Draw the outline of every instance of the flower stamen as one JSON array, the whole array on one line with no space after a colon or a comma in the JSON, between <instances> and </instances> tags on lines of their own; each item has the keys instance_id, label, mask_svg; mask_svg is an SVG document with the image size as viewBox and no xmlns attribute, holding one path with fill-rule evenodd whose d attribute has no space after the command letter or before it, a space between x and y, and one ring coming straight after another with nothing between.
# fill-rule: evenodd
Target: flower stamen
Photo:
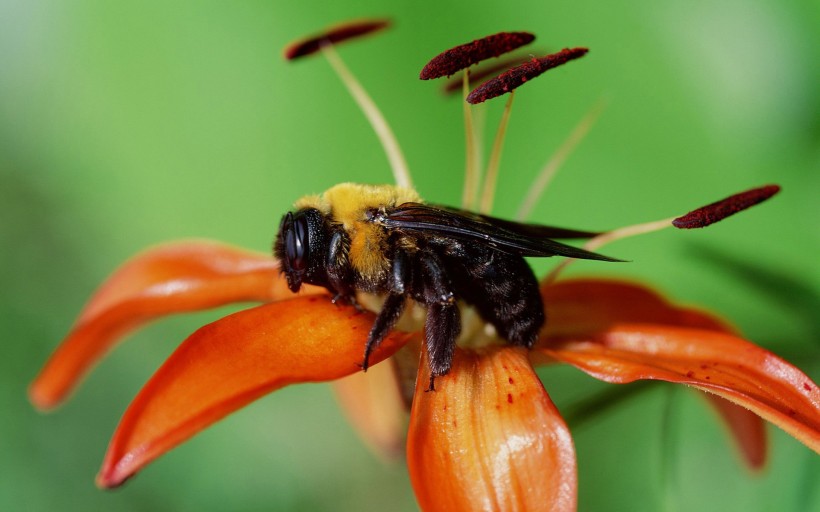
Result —
<instances>
[{"instance_id":1,"label":"flower stamen","mask_svg":"<svg viewBox=\"0 0 820 512\"><path fill-rule=\"evenodd\" d=\"M519 55L506 57L495 62L486 65L482 65L472 70L471 69L470 78L473 82L485 81L495 77L511 68L524 63L532 57L520 54ZM445 84L442 90L446 94L453 94L461 89L462 77L454 77ZM543 52L531 52L534 53L545 53Z\"/></svg>"},{"instance_id":2,"label":"flower stamen","mask_svg":"<svg viewBox=\"0 0 820 512\"><path fill-rule=\"evenodd\" d=\"M343 62L332 44L326 44L321 47L321 50L365 115L376 133L387 156L397 185L411 189L413 186L406 160L394 134L382 113L367 92Z\"/></svg>"},{"instance_id":3,"label":"flower stamen","mask_svg":"<svg viewBox=\"0 0 820 512\"><path fill-rule=\"evenodd\" d=\"M697 209L683 216L628 226L603 233L587 241L583 248L590 251L594 251L614 241L634 236L653 232L672 227L683 229L702 227L718 222L732 215L762 202L776 194L781 188L777 185L768 185L735 194L724 199ZM565 268L576 259L568 258L557 265L545 278L545 283L552 283Z\"/></svg>"},{"instance_id":4,"label":"flower stamen","mask_svg":"<svg viewBox=\"0 0 820 512\"><path fill-rule=\"evenodd\" d=\"M768 199L780 191L780 187L776 185L768 185L739 193L697 209L673 220L672 225L677 228L682 229L702 228L717 222Z\"/></svg>"},{"instance_id":5,"label":"flower stamen","mask_svg":"<svg viewBox=\"0 0 820 512\"><path fill-rule=\"evenodd\" d=\"M566 48L558 52L539 58L534 58L486 82L471 92L467 99L470 104L477 104L510 92L532 79L551 69L583 56L588 52L587 48L578 47L573 49Z\"/></svg>"},{"instance_id":6,"label":"flower stamen","mask_svg":"<svg viewBox=\"0 0 820 512\"><path fill-rule=\"evenodd\" d=\"M605 99L600 99L578 123L546 163L532 184L526 197L522 203L516 216L517 220L522 221L526 220L561 166L572 153L580 142L585 138L600 116L607 103Z\"/></svg>"},{"instance_id":7,"label":"flower stamen","mask_svg":"<svg viewBox=\"0 0 820 512\"><path fill-rule=\"evenodd\" d=\"M465 175L462 198L462 207L469 210L474 208L474 204L478 193L479 180L480 180L478 163L475 127L473 121L472 110L470 104L466 102L466 98L469 93L470 73L468 68L462 75L462 88L465 101L463 105L465 136Z\"/></svg>"},{"instance_id":8,"label":"flower stamen","mask_svg":"<svg viewBox=\"0 0 820 512\"><path fill-rule=\"evenodd\" d=\"M526 32L502 32L454 47L443 52L432 59L425 65L420 74L420 79L425 80L438 78L452 75L457 72L481 61L507 53L531 42L536 38L533 34Z\"/></svg>"},{"instance_id":9,"label":"flower stamen","mask_svg":"<svg viewBox=\"0 0 820 512\"><path fill-rule=\"evenodd\" d=\"M345 24L327 31L321 35L312 37L287 46L284 53L286 59L290 60L321 51L367 118L378 138L386 154L397 185L409 188L413 186L406 160L395 136L385 118L372 99L335 50L334 43L342 41L386 28L390 24L388 20L374 20Z\"/></svg>"},{"instance_id":10,"label":"flower stamen","mask_svg":"<svg viewBox=\"0 0 820 512\"><path fill-rule=\"evenodd\" d=\"M329 43L333 44L375 32L390 27L390 21L386 19L374 19L372 20L362 20L344 23L328 29L320 34L297 41L286 46L283 55L286 60L292 60L316 53L320 50L323 45Z\"/></svg>"},{"instance_id":11,"label":"flower stamen","mask_svg":"<svg viewBox=\"0 0 820 512\"><path fill-rule=\"evenodd\" d=\"M493 204L501 156L502 151L514 97L511 93L507 102L498 127L489 160L484 181L480 206L480 212L486 214L491 212Z\"/></svg>"}]
</instances>

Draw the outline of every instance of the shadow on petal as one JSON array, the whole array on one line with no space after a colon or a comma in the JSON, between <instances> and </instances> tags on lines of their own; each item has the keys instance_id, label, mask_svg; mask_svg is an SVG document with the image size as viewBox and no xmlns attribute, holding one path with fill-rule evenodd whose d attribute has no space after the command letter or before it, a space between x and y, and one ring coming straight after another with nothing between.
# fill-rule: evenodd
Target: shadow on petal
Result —
<instances>
[{"instance_id":1,"label":"shadow on petal","mask_svg":"<svg viewBox=\"0 0 820 512\"><path fill-rule=\"evenodd\" d=\"M730 329L725 323L712 316L693 309L675 307L665 300L662 296L646 287L623 281L603 279L566 279L541 288L547 315L547 321L541 335L542 340L553 337L561 337L593 334L605 331L610 325L624 323L652 323L666 325L677 325L721 331L726 331Z\"/></svg>"},{"instance_id":2,"label":"shadow on petal","mask_svg":"<svg viewBox=\"0 0 820 512\"><path fill-rule=\"evenodd\" d=\"M457 349L450 374L436 379L436 391L423 391L429 380L428 364L424 360L420 367L408 436L407 459L412 483L421 509L428 511L490 510L575 511L577 480L574 447L567 427L528 361L526 348L493 347L476 351Z\"/></svg>"},{"instance_id":3,"label":"shadow on petal","mask_svg":"<svg viewBox=\"0 0 820 512\"><path fill-rule=\"evenodd\" d=\"M386 461L394 461L402 455L405 444L407 419L409 415L400 391L400 384L395 361L391 359L370 369L366 372L357 372L332 383L338 401L348 419L363 440L377 456Z\"/></svg>"},{"instance_id":4,"label":"shadow on petal","mask_svg":"<svg viewBox=\"0 0 820 512\"><path fill-rule=\"evenodd\" d=\"M199 329L181 345L147 383L126 411L110 443L97 482L102 487L115 487L148 463L219 419L264 395L291 383L329 381L359 371L365 341L373 320L372 314L358 312L354 307L333 305L326 296L312 296L277 302L238 312ZM370 358L374 364L391 355L407 340L409 334L393 333Z\"/></svg>"},{"instance_id":5,"label":"shadow on petal","mask_svg":"<svg viewBox=\"0 0 820 512\"><path fill-rule=\"evenodd\" d=\"M741 455L749 468L756 471L762 470L767 460L768 450L768 437L766 433L766 426L761 418L747 409L716 395L707 392L706 398L720 416L727 427L736 443Z\"/></svg>"}]
</instances>

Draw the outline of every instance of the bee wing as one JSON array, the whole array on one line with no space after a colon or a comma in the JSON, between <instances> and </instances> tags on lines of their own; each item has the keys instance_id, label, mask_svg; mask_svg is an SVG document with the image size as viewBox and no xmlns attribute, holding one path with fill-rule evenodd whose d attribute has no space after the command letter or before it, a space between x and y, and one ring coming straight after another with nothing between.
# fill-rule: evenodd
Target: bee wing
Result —
<instances>
[{"instance_id":1,"label":"bee wing","mask_svg":"<svg viewBox=\"0 0 820 512\"><path fill-rule=\"evenodd\" d=\"M546 238L572 239L591 238L601 234L601 232L595 232L570 229L531 223L525 223L507 220L447 206L438 205L434 205L433 208L440 208L466 217L485 222L518 234L529 237Z\"/></svg>"},{"instance_id":2,"label":"bee wing","mask_svg":"<svg viewBox=\"0 0 820 512\"><path fill-rule=\"evenodd\" d=\"M540 228L555 229L543 226L520 224L509 221L494 223L492 218L453 209L415 203L404 203L379 219L386 227L420 234L445 236L467 242L480 242L501 251L523 256L546 257L558 255L572 258L608 261L623 261L560 243L540 235ZM507 228L512 224L519 228L517 231Z\"/></svg>"}]
</instances>

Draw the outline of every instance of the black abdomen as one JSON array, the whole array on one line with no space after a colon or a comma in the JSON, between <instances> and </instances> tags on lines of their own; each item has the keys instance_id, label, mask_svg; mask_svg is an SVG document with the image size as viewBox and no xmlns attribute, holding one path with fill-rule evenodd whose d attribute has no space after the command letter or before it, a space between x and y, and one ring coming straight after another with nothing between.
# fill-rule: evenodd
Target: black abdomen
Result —
<instances>
[{"instance_id":1,"label":"black abdomen","mask_svg":"<svg viewBox=\"0 0 820 512\"><path fill-rule=\"evenodd\" d=\"M458 297L476 308L481 317L494 326L501 337L516 345L531 347L545 321L544 309L537 280L529 265L523 257L496 250L484 245L455 243L451 240L445 245L441 246L441 257L445 262Z\"/></svg>"}]
</instances>

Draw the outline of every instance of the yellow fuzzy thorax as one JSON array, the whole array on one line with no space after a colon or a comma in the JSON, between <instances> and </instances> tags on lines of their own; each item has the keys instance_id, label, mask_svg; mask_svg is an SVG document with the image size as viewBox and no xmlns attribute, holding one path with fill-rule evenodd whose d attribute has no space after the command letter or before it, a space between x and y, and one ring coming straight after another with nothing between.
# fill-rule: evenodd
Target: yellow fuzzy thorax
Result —
<instances>
[{"instance_id":1,"label":"yellow fuzzy thorax","mask_svg":"<svg viewBox=\"0 0 820 512\"><path fill-rule=\"evenodd\" d=\"M385 235L382 227L367 221L366 212L374 208L391 208L407 202L423 202L415 190L409 188L387 185L365 185L350 183L342 183L331 188L322 194L302 197L295 205L297 209L314 208L342 225L351 240L349 255L350 263L359 274L366 279L378 280L389 268L389 263L385 257L386 242Z\"/></svg>"}]
</instances>

